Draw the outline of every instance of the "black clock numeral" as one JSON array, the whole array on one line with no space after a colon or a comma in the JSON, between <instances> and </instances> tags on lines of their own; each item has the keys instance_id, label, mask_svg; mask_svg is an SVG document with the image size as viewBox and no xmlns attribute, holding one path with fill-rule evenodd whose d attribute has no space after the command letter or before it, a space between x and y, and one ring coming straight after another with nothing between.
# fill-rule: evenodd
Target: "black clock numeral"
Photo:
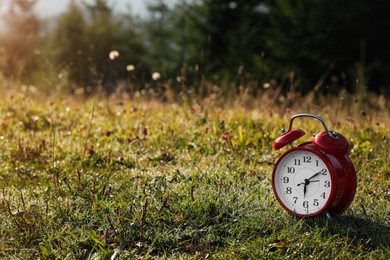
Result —
<instances>
[{"instance_id":1,"label":"black clock numeral","mask_svg":"<svg viewBox=\"0 0 390 260\"><path fill-rule=\"evenodd\" d=\"M306 163L311 163L311 159L313 159L309 156L304 156L303 158L303 162Z\"/></svg>"},{"instance_id":2,"label":"black clock numeral","mask_svg":"<svg viewBox=\"0 0 390 260\"><path fill-rule=\"evenodd\" d=\"M326 169L322 169L322 175L327 175L327 170Z\"/></svg>"},{"instance_id":3,"label":"black clock numeral","mask_svg":"<svg viewBox=\"0 0 390 260\"><path fill-rule=\"evenodd\" d=\"M330 181L325 181L324 187L330 187Z\"/></svg>"},{"instance_id":4,"label":"black clock numeral","mask_svg":"<svg viewBox=\"0 0 390 260\"><path fill-rule=\"evenodd\" d=\"M295 168L293 167L287 167L287 173L293 173L291 174L295 173Z\"/></svg>"},{"instance_id":5,"label":"black clock numeral","mask_svg":"<svg viewBox=\"0 0 390 260\"><path fill-rule=\"evenodd\" d=\"M319 204L318 199L314 199L313 204L313 206L318 206Z\"/></svg>"},{"instance_id":6,"label":"black clock numeral","mask_svg":"<svg viewBox=\"0 0 390 260\"><path fill-rule=\"evenodd\" d=\"M294 159L294 165L300 166L300 159Z\"/></svg>"},{"instance_id":7,"label":"black clock numeral","mask_svg":"<svg viewBox=\"0 0 390 260\"><path fill-rule=\"evenodd\" d=\"M292 188L291 187L287 187L286 190L286 194L292 194Z\"/></svg>"},{"instance_id":8,"label":"black clock numeral","mask_svg":"<svg viewBox=\"0 0 390 260\"><path fill-rule=\"evenodd\" d=\"M294 205L297 201L298 199L298 197L293 197L294 201Z\"/></svg>"},{"instance_id":9,"label":"black clock numeral","mask_svg":"<svg viewBox=\"0 0 390 260\"><path fill-rule=\"evenodd\" d=\"M289 184L289 178L287 177L283 177L283 183L287 184L288 182Z\"/></svg>"},{"instance_id":10,"label":"black clock numeral","mask_svg":"<svg viewBox=\"0 0 390 260\"><path fill-rule=\"evenodd\" d=\"M317 168L319 166L319 162L320 161L316 160L316 164Z\"/></svg>"},{"instance_id":11,"label":"black clock numeral","mask_svg":"<svg viewBox=\"0 0 390 260\"><path fill-rule=\"evenodd\" d=\"M309 202L307 201L303 201L303 206L304 208L308 208L309 206Z\"/></svg>"},{"instance_id":12,"label":"black clock numeral","mask_svg":"<svg viewBox=\"0 0 390 260\"><path fill-rule=\"evenodd\" d=\"M324 200L325 198L325 192L324 192L319 196L322 197Z\"/></svg>"}]
</instances>

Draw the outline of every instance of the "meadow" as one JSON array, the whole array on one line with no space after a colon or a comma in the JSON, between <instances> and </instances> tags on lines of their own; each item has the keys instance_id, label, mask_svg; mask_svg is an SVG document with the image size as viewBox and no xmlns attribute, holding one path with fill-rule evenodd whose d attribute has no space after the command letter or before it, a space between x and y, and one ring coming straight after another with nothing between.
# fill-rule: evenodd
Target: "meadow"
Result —
<instances>
[{"instance_id":1,"label":"meadow","mask_svg":"<svg viewBox=\"0 0 390 260\"><path fill-rule=\"evenodd\" d=\"M99 94L87 97L45 92L31 86L10 86L4 83L1 90L0 116L0 259L205 259L261 259L265 258L288 259L304 258L323 259L390 259L390 185L389 104L384 96L370 94L354 95L343 92L336 96L327 96L312 92L304 96L293 93L282 94L272 87L256 91L244 87L233 94L229 90L214 86L201 95L189 91L178 94L168 90L161 94L152 89L135 92L131 94L120 93L107 97ZM333 215L331 220L324 216L306 219L298 218L285 212L277 202L272 192L271 175L274 163L287 150L275 151L271 147L274 139L280 136L282 127L287 127L291 116L303 112L317 114L323 117L329 127L344 135L350 141L350 156L356 168L358 179L357 193L350 207L342 215ZM307 132L300 142L313 139L311 134L324 130L317 120L303 119L293 123Z\"/></svg>"}]
</instances>

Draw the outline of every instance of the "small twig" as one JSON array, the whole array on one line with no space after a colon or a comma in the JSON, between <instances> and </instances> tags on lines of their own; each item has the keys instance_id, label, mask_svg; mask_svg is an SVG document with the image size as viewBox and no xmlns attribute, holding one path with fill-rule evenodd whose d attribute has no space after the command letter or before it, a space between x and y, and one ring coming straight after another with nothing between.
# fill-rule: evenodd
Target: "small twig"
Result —
<instances>
[{"instance_id":1,"label":"small twig","mask_svg":"<svg viewBox=\"0 0 390 260\"><path fill-rule=\"evenodd\" d=\"M367 216L366 208L365 207L363 203L360 203L360 204L365 216Z\"/></svg>"},{"instance_id":2,"label":"small twig","mask_svg":"<svg viewBox=\"0 0 390 260\"><path fill-rule=\"evenodd\" d=\"M109 224L112 231L116 234L117 234L117 232L113 223L112 222L111 218L110 218L109 214L105 214L105 216L107 220L107 221Z\"/></svg>"},{"instance_id":3,"label":"small twig","mask_svg":"<svg viewBox=\"0 0 390 260\"><path fill-rule=\"evenodd\" d=\"M23 192L20 192L21 202L22 200L23 209L26 210L25 201L24 202Z\"/></svg>"},{"instance_id":4,"label":"small twig","mask_svg":"<svg viewBox=\"0 0 390 260\"><path fill-rule=\"evenodd\" d=\"M78 169L76 169L77 174L78 178L78 187L80 190L81 186L81 171Z\"/></svg>"},{"instance_id":5,"label":"small twig","mask_svg":"<svg viewBox=\"0 0 390 260\"><path fill-rule=\"evenodd\" d=\"M94 117L95 107L96 99L93 104L93 106L89 123L89 125L88 129L87 134L84 139L84 145L83 152L81 160L81 164L83 165L84 158L86 153L88 144L88 140L90 135L91 130Z\"/></svg>"},{"instance_id":6,"label":"small twig","mask_svg":"<svg viewBox=\"0 0 390 260\"><path fill-rule=\"evenodd\" d=\"M59 189L59 172L54 169L55 167L55 151L56 133L56 123L53 124L52 133L52 169L54 170L54 174L53 176L54 180L54 184L57 189Z\"/></svg>"},{"instance_id":7,"label":"small twig","mask_svg":"<svg viewBox=\"0 0 390 260\"><path fill-rule=\"evenodd\" d=\"M17 214L13 214L10 207L10 203L9 200L6 201L8 212L9 213L11 217L13 217L17 216ZM14 223L20 231L23 231L23 228L17 220L16 218L13 218L14 222L13 220Z\"/></svg>"},{"instance_id":8,"label":"small twig","mask_svg":"<svg viewBox=\"0 0 390 260\"><path fill-rule=\"evenodd\" d=\"M223 179L221 175L220 179L219 188L219 196L221 194L223 185Z\"/></svg>"},{"instance_id":9,"label":"small twig","mask_svg":"<svg viewBox=\"0 0 390 260\"><path fill-rule=\"evenodd\" d=\"M11 215L9 216L14 216L14 214L12 213L9 200L6 200L7 209L9 214Z\"/></svg>"},{"instance_id":10,"label":"small twig","mask_svg":"<svg viewBox=\"0 0 390 260\"><path fill-rule=\"evenodd\" d=\"M80 163L82 165L80 166L81 170L77 169L76 169L78 177L78 187L80 190L81 186L81 172L83 169L83 165L86 152L87 151L88 141L90 134L94 117L95 107L96 99L93 104L92 110L87 133L84 139L84 144L82 156Z\"/></svg>"},{"instance_id":11,"label":"small twig","mask_svg":"<svg viewBox=\"0 0 390 260\"><path fill-rule=\"evenodd\" d=\"M55 161L55 150L56 134L56 123L53 124L52 133L52 166L54 169Z\"/></svg>"},{"instance_id":12,"label":"small twig","mask_svg":"<svg viewBox=\"0 0 390 260\"><path fill-rule=\"evenodd\" d=\"M48 221L49 207L48 200L45 201L46 206L45 211L46 216L45 217L47 223Z\"/></svg>"},{"instance_id":13,"label":"small twig","mask_svg":"<svg viewBox=\"0 0 390 260\"><path fill-rule=\"evenodd\" d=\"M106 190L107 184L104 184L103 188L101 189L99 193L101 196L105 196L106 194Z\"/></svg>"},{"instance_id":14,"label":"small twig","mask_svg":"<svg viewBox=\"0 0 390 260\"><path fill-rule=\"evenodd\" d=\"M160 215L163 210L164 209L165 209L167 205L170 198L170 194L168 194L163 201L163 204L159 210L158 215Z\"/></svg>"},{"instance_id":15,"label":"small twig","mask_svg":"<svg viewBox=\"0 0 390 260\"><path fill-rule=\"evenodd\" d=\"M149 200L148 202L148 198L145 198L144 207L143 205L141 220L141 225L144 225L145 221L146 215L148 204Z\"/></svg>"},{"instance_id":16,"label":"small twig","mask_svg":"<svg viewBox=\"0 0 390 260\"><path fill-rule=\"evenodd\" d=\"M190 196L192 201L194 202L195 201L194 197L194 193L195 185L192 185L190 189Z\"/></svg>"},{"instance_id":17,"label":"small twig","mask_svg":"<svg viewBox=\"0 0 390 260\"><path fill-rule=\"evenodd\" d=\"M67 186L70 192L72 192L72 188L69 182L65 177L63 180L64 182Z\"/></svg>"},{"instance_id":18,"label":"small twig","mask_svg":"<svg viewBox=\"0 0 390 260\"><path fill-rule=\"evenodd\" d=\"M64 215L64 212L62 206L61 208L61 203L59 201L58 192L56 192L55 199L57 205L60 211L61 215Z\"/></svg>"}]
</instances>

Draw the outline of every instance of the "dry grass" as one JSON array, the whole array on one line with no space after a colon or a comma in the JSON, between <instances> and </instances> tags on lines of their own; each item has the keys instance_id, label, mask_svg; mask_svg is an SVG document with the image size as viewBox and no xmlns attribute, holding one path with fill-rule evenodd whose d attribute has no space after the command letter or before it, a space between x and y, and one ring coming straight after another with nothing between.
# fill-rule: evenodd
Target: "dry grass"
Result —
<instances>
[{"instance_id":1,"label":"dry grass","mask_svg":"<svg viewBox=\"0 0 390 260\"><path fill-rule=\"evenodd\" d=\"M11 83L3 83L0 109L0 258L110 258L120 259L137 258L245 258L366 258L389 259L390 224L389 161L389 105L385 97L369 94L358 97L342 92L337 96L323 96L313 91L303 97L293 93L282 95L277 87L272 86L266 89L242 88L232 92L228 86L218 87L206 83L200 91L182 90L178 93L165 86L131 93L119 91L109 98L98 94L91 97L65 95L61 92L48 94L36 88L15 86ZM330 221L323 217L306 220L294 218L282 210L273 197L270 181L273 164L282 152L272 150L272 141L280 135L280 127L286 127L292 114L307 112L321 115L331 128L346 136L351 142L350 155L358 172L358 190L354 201L346 212ZM304 119L294 123L308 133L304 139L312 138L309 133L320 131L322 127L317 121Z\"/></svg>"}]
</instances>

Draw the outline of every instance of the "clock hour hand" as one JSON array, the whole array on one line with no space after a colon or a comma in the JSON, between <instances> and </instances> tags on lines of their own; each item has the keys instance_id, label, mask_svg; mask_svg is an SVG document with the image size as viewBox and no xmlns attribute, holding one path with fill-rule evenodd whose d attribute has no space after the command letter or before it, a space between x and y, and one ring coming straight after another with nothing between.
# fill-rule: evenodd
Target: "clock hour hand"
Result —
<instances>
[{"instance_id":1,"label":"clock hour hand","mask_svg":"<svg viewBox=\"0 0 390 260\"><path fill-rule=\"evenodd\" d=\"M297 184L297 186L299 186L303 184L304 186L304 191L303 189L304 193L304 199L305 197L306 191L307 189L306 188L309 183L310 183L309 179L306 179L302 182Z\"/></svg>"}]
</instances>

